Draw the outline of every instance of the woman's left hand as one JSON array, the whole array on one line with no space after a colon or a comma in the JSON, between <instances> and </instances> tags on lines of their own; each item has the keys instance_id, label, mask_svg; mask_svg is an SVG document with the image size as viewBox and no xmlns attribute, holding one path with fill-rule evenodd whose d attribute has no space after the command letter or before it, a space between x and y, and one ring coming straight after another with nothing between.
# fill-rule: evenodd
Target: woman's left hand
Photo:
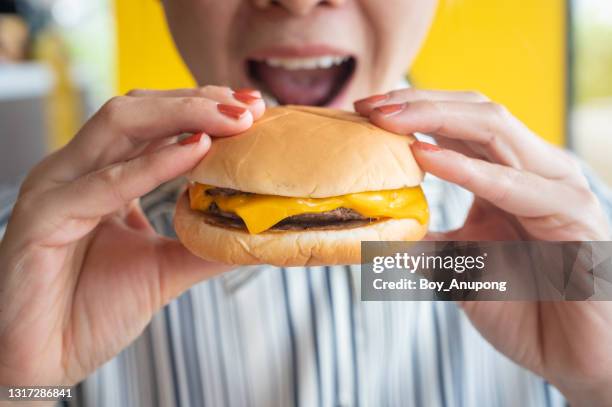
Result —
<instances>
[{"instance_id":1,"label":"woman's left hand","mask_svg":"<svg viewBox=\"0 0 612 407\"><path fill-rule=\"evenodd\" d=\"M477 93L432 91L404 89L355 102L356 111L384 129L401 134L418 133L429 134L436 139L438 146L421 142L412 143L415 158L423 170L440 178L459 185L474 193L475 199L464 226L457 230L430 236L433 240L512 240L593 241L610 239L610 229L605 214L582 172L579 163L564 151L549 144L536 135L502 106ZM462 306L474 325L499 351L555 384L574 405L609 405L612 393L612 302L466 302Z\"/></svg>"}]
</instances>

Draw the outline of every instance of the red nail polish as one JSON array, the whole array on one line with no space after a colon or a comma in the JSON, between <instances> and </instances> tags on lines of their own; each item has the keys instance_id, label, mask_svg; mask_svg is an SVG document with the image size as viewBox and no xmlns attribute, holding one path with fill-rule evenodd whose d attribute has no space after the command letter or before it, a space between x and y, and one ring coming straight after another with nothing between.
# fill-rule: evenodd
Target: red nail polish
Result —
<instances>
[{"instance_id":1,"label":"red nail polish","mask_svg":"<svg viewBox=\"0 0 612 407\"><path fill-rule=\"evenodd\" d=\"M390 115L395 114L401 111L405 108L405 104L389 104L391 105L387 105L381 106L375 109L377 111L385 115Z\"/></svg>"},{"instance_id":2,"label":"red nail polish","mask_svg":"<svg viewBox=\"0 0 612 407\"><path fill-rule=\"evenodd\" d=\"M180 146L181 145L186 145L198 143L201 139L204 134L205 133L196 133L179 141Z\"/></svg>"},{"instance_id":3,"label":"red nail polish","mask_svg":"<svg viewBox=\"0 0 612 407\"><path fill-rule=\"evenodd\" d=\"M371 104L377 103L386 100L390 96L381 94L382 95L375 95L362 99L356 101L355 103L358 104L364 103Z\"/></svg>"},{"instance_id":4,"label":"red nail polish","mask_svg":"<svg viewBox=\"0 0 612 407\"><path fill-rule=\"evenodd\" d=\"M413 147L418 149L422 151L431 152L438 152L442 151L442 149L436 145L433 144L420 141L415 141L412 145Z\"/></svg>"},{"instance_id":5,"label":"red nail polish","mask_svg":"<svg viewBox=\"0 0 612 407\"><path fill-rule=\"evenodd\" d=\"M260 91L256 89L250 88L243 88L236 90L233 92L240 94L260 94Z\"/></svg>"},{"instance_id":6,"label":"red nail polish","mask_svg":"<svg viewBox=\"0 0 612 407\"><path fill-rule=\"evenodd\" d=\"M259 100L261 100L261 98L252 95L248 93L239 93L237 92L233 94L234 98L239 101L246 104L252 104Z\"/></svg>"},{"instance_id":7,"label":"red nail polish","mask_svg":"<svg viewBox=\"0 0 612 407\"><path fill-rule=\"evenodd\" d=\"M238 106L223 104L218 104L217 107L218 111L222 114L233 119L238 120L247 112L247 109L242 107Z\"/></svg>"}]
</instances>

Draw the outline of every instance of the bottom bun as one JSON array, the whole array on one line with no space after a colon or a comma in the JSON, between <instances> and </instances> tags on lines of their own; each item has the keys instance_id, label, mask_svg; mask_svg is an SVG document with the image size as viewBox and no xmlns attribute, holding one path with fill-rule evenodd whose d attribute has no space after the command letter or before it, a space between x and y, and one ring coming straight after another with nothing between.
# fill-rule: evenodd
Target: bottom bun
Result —
<instances>
[{"instance_id":1,"label":"bottom bun","mask_svg":"<svg viewBox=\"0 0 612 407\"><path fill-rule=\"evenodd\" d=\"M205 222L204 215L190 208L187 194L182 193L177 203L174 221L176 232L182 243L194 254L205 259L235 265L245 265L268 264L285 267L348 264L357 264L361 262L360 250L362 241L417 241L422 239L427 231L427 225L422 225L414 219L394 219L377 222L362 227L334 230L278 231L252 235L245 231L214 226Z\"/></svg>"}]
</instances>

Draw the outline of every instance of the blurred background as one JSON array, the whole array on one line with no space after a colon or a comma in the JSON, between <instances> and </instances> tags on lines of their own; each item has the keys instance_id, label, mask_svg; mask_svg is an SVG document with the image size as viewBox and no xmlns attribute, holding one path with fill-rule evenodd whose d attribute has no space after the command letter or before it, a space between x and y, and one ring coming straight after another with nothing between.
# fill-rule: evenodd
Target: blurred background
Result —
<instances>
[{"instance_id":1,"label":"blurred background","mask_svg":"<svg viewBox=\"0 0 612 407\"><path fill-rule=\"evenodd\" d=\"M612 0L467 0L457 1L441 0L440 10L428 41L409 75L416 86L453 89L477 89L506 105L535 131L553 143L571 148L588 162L612 186ZM0 0L0 183L14 181L48 152L66 143L90 115L109 97L135 87L167 88L193 85L169 40L158 0Z\"/></svg>"}]
</instances>

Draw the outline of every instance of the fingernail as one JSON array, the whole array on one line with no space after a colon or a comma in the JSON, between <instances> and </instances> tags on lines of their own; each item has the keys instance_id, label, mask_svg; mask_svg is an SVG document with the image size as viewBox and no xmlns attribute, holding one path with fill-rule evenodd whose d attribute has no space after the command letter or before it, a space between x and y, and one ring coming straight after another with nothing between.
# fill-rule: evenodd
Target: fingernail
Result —
<instances>
[{"instance_id":1,"label":"fingernail","mask_svg":"<svg viewBox=\"0 0 612 407\"><path fill-rule=\"evenodd\" d=\"M250 94L261 95L260 91L256 89L250 88L242 88L237 90L236 90L233 92L240 94Z\"/></svg>"},{"instance_id":2,"label":"fingernail","mask_svg":"<svg viewBox=\"0 0 612 407\"><path fill-rule=\"evenodd\" d=\"M197 133L180 140L179 143L181 145L186 145L198 143L201 139L204 134L205 133Z\"/></svg>"},{"instance_id":3,"label":"fingernail","mask_svg":"<svg viewBox=\"0 0 612 407\"><path fill-rule=\"evenodd\" d=\"M385 115L389 116L397 113L401 111L405 108L405 104L389 104L391 105L387 105L381 106L375 109L377 111Z\"/></svg>"},{"instance_id":4,"label":"fingernail","mask_svg":"<svg viewBox=\"0 0 612 407\"><path fill-rule=\"evenodd\" d=\"M181 140L179 142L180 145L186 145L195 144L200 142L205 133L201 132L202 133L196 133Z\"/></svg>"},{"instance_id":5,"label":"fingernail","mask_svg":"<svg viewBox=\"0 0 612 407\"><path fill-rule=\"evenodd\" d=\"M218 104L217 107L219 112L224 115L233 119L238 120L247 112L247 109L242 107L238 106L223 104Z\"/></svg>"},{"instance_id":6,"label":"fingernail","mask_svg":"<svg viewBox=\"0 0 612 407\"><path fill-rule=\"evenodd\" d=\"M422 151L431 152L438 152L442 151L442 149L436 145L433 144L420 141L415 141L412 145L413 147L418 149Z\"/></svg>"},{"instance_id":7,"label":"fingernail","mask_svg":"<svg viewBox=\"0 0 612 407\"><path fill-rule=\"evenodd\" d=\"M388 99L389 95L380 94L382 95L375 95L362 99L356 101L355 103L361 104L362 103L372 104L380 102Z\"/></svg>"},{"instance_id":8,"label":"fingernail","mask_svg":"<svg viewBox=\"0 0 612 407\"><path fill-rule=\"evenodd\" d=\"M252 94L246 93L239 93L237 92L233 94L234 98L239 101L246 104L252 104L261 99L260 97L253 96Z\"/></svg>"}]
</instances>

